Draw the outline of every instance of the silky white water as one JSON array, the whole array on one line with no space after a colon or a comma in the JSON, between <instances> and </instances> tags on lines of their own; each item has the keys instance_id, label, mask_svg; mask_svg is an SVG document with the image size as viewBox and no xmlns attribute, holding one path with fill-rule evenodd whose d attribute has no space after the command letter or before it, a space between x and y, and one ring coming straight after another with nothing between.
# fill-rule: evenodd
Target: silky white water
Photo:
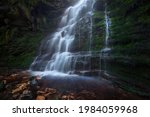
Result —
<instances>
[{"instance_id":1,"label":"silky white water","mask_svg":"<svg viewBox=\"0 0 150 117\"><path fill-rule=\"evenodd\" d=\"M71 6L66 9L61 19L59 26L54 34L48 39L41 44L39 55L36 57L30 68L31 71L35 71L38 75L38 73L46 74L50 73L55 74L72 74L77 68L76 69L77 63L83 64L79 66L82 67L82 70L88 70L90 69L89 60L92 55L91 49L92 47L92 27L93 23L92 19L93 11L93 6L95 2L95 0L80 0L73 6ZM85 43L86 40L86 49L82 49L83 43Z\"/></svg>"},{"instance_id":2,"label":"silky white water","mask_svg":"<svg viewBox=\"0 0 150 117\"><path fill-rule=\"evenodd\" d=\"M111 23L110 20L108 13L107 6L107 4L105 4L105 41L104 48L100 51L105 54L106 53L107 54L111 49L109 46L109 45L110 31L109 31Z\"/></svg>"}]
</instances>

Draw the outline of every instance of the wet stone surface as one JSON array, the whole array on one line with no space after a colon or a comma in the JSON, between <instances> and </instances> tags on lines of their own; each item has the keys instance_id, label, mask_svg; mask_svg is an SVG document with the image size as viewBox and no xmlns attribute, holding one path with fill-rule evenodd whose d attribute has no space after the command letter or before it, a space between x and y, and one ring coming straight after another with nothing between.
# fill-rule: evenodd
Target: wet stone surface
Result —
<instances>
[{"instance_id":1,"label":"wet stone surface","mask_svg":"<svg viewBox=\"0 0 150 117\"><path fill-rule=\"evenodd\" d=\"M100 78L96 78L80 76L62 76L64 77L56 76L46 76L41 79L39 76L32 76L26 71L20 71L15 73L3 76L0 76L0 99L3 100L97 100L102 99L106 100L123 99L144 99L143 97L137 96L139 95L129 93L118 87L113 84L107 79Z\"/></svg>"}]
</instances>

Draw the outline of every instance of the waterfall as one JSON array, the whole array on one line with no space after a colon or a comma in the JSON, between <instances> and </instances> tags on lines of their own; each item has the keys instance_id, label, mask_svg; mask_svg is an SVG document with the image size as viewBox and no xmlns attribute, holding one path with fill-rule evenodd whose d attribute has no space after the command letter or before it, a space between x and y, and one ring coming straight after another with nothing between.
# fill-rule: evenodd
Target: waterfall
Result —
<instances>
[{"instance_id":1,"label":"waterfall","mask_svg":"<svg viewBox=\"0 0 150 117\"><path fill-rule=\"evenodd\" d=\"M109 46L110 30L109 32L109 29L111 24L110 19L108 14L107 5L106 3L105 6L105 39L104 48L101 50L102 54L107 55L110 51L111 49ZM102 56L103 56L104 55L102 55Z\"/></svg>"},{"instance_id":2,"label":"waterfall","mask_svg":"<svg viewBox=\"0 0 150 117\"><path fill-rule=\"evenodd\" d=\"M105 48L108 48L108 44L109 34L109 19L107 9L105 11L105 27L106 25L105 32L106 32L105 35L106 33L105 40Z\"/></svg>"},{"instance_id":3,"label":"waterfall","mask_svg":"<svg viewBox=\"0 0 150 117\"><path fill-rule=\"evenodd\" d=\"M105 36L104 47L101 51L101 52L100 56L102 61L101 62L101 70L103 70L105 75L107 74L107 60L109 57L111 50L109 43L110 35L110 28L111 22L109 16L109 14L107 8L107 3L105 3L105 13L104 11L105 17ZM102 64L103 62L103 66Z\"/></svg>"},{"instance_id":4,"label":"waterfall","mask_svg":"<svg viewBox=\"0 0 150 117\"><path fill-rule=\"evenodd\" d=\"M59 26L54 34L48 39L41 44L39 55L36 57L30 68L31 71L39 71L45 73L53 73L70 74L74 73L77 69L87 70L91 69L90 61L92 54L91 50L92 46L92 25L93 6L95 2L95 0L80 0L73 6L68 7L64 13L60 22Z\"/></svg>"}]
</instances>

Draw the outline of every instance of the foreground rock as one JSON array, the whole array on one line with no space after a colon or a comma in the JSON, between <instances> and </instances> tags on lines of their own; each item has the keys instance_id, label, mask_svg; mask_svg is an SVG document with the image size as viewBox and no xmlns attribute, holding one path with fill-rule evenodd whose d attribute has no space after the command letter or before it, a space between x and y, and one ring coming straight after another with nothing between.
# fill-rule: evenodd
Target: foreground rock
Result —
<instances>
[{"instance_id":1,"label":"foreground rock","mask_svg":"<svg viewBox=\"0 0 150 117\"><path fill-rule=\"evenodd\" d=\"M29 90L29 82L30 74L26 71L19 72L21 71L14 73L9 75L3 76L4 77L0 79L0 83L2 87L0 89L0 99L21 99L21 95L26 93L23 91L28 90Z\"/></svg>"},{"instance_id":2,"label":"foreground rock","mask_svg":"<svg viewBox=\"0 0 150 117\"><path fill-rule=\"evenodd\" d=\"M93 80L81 78L68 79L70 78L63 79L55 78L47 78L49 79L43 78L42 79L38 76L34 76L36 77L30 76L30 74L26 71L20 71L15 73L3 76L0 76L0 99L7 100L89 100L110 99L146 99L146 98L138 96L138 95L127 92L115 85L115 86L111 83L106 80L100 79L100 81L98 84L97 80L93 81L95 80L91 79Z\"/></svg>"}]
</instances>

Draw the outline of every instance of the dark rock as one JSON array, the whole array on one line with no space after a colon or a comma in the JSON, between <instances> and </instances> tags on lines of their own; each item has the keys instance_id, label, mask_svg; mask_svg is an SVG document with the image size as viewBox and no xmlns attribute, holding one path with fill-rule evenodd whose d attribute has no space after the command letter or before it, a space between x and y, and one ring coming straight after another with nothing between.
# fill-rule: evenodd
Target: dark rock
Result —
<instances>
[{"instance_id":1,"label":"dark rock","mask_svg":"<svg viewBox=\"0 0 150 117\"><path fill-rule=\"evenodd\" d=\"M91 100L96 99L96 94L93 92L88 91L84 90L82 91L78 94L77 95L77 99L80 100L86 100L84 99L88 100Z\"/></svg>"},{"instance_id":2,"label":"dark rock","mask_svg":"<svg viewBox=\"0 0 150 117\"><path fill-rule=\"evenodd\" d=\"M37 95L43 96L47 99L57 99L57 95L56 94L57 90L55 89L49 88L45 88L44 91L42 90L37 91Z\"/></svg>"},{"instance_id":3,"label":"dark rock","mask_svg":"<svg viewBox=\"0 0 150 117\"><path fill-rule=\"evenodd\" d=\"M46 88L45 91L47 93L54 94L58 91L56 89L50 88Z\"/></svg>"},{"instance_id":4,"label":"dark rock","mask_svg":"<svg viewBox=\"0 0 150 117\"><path fill-rule=\"evenodd\" d=\"M40 95L39 94L36 98L36 100L45 100L45 97Z\"/></svg>"},{"instance_id":5,"label":"dark rock","mask_svg":"<svg viewBox=\"0 0 150 117\"><path fill-rule=\"evenodd\" d=\"M19 84L15 87L17 88L12 90L12 94L14 94L24 91L26 89L27 89L28 84L26 83L22 83L24 84Z\"/></svg>"},{"instance_id":6,"label":"dark rock","mask_svg":"<svg viewBox=\"0 0 150 117\"><path fill-rule=\"evenodd\" d=\"M75 100L76 98L76 97L75 93L71 93L67 95L64 95L60 98L63 100Z\"/></svg>"},{"instance_id":7,"label":"dark rock","mask_svg":"<svg viewBox=\"0 0 150 117\"><path fill-rule=\"evenodd\" d=\"M19 99L22 100L29 100L33 99L33 95L32 97L31 91L27 90L24 90L22 94L20 95Z\"/></svg>"},{"instance_id":8,"label":"dark rock","mask_svg":"<svg viewBox=\"0 0 150 117\"><path fill-rule=\"evenodd\" d=\"M105 9L105 4L104 0L97 0L94 6L95 10L100 11L104 11Z\"/></svg>"},{"instance_id":9,"label":"dark rock","mask_svg":"<svg viewBox=\"0 0 150 117\"><path fill-rule=\"evenodd\" d=\"M4 79L4 76L0 76L0 81Z\"/></svg>"},{"instance_id":10,"label":"dark rock","mask_svg":"<svg viewBox=\"0 0 150 117\"><path fill-rule=\"evenodd\" d=\"M3 90L5 85L4 85L3 81L1 82L0 83L0 91L2 91Z\"/></svg>"},{"instance_id":11,"label":"dark rock","mask_svg":"<svg viewBox=\"0 0 150 117\"><path fill-rule=\"evenodd\" d=\"M14 100L18 99L20 95L20 93L16 93L18 94L13 94L12 97Z\"/></svg>"},{"instance_id":12,"label":"dark rock","mask_svg":"<svg viewBox=\"0 0 150 117\"><path fill-rule=\"evenodd\" d=\"M46 93L43 91L37 91L37 95L44 95Z\"/></svg>"}]
</instances>

